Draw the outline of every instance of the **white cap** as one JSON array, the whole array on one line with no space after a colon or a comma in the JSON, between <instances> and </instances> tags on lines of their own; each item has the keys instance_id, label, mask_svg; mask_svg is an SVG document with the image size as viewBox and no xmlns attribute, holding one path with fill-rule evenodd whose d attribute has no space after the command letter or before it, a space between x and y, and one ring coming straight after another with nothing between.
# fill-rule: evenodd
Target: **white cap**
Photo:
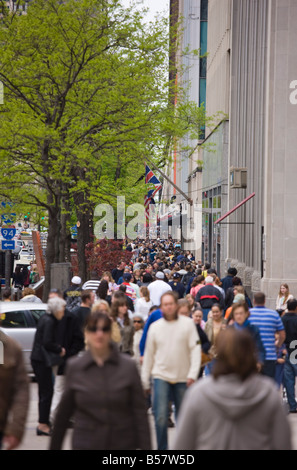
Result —
<instances>
[{"instance_id":1,"label":"white cap","mask_svg":"<svg viewBox=\"0 0 297 470\"><path fill-rule=\"evenodd\" d=\"M79 276L75 276L71 279L71 283L76 285L80 285L82 281L80 277Z\"/></svg>"},{"instance_id":2,"label":"white cap","mask_svg":"<svg viewBox=\"0 0 297 470\"><path fill-rule=\"evenodd\" d=\"M207 276L205 280L205 283L208 284L214 283L214 280L212 276Z\"/></svg>"},{"instance_id":3,"label":"white cap","mask_svg":"<svg viewBox=\"0 0 297 470\"><path fill-rule=\"evenodd\" d=\"M165 277L163 272L160 271L156 273L156 278L159 279L164 279L164 277Z\"/></svg>"}]
</instances>

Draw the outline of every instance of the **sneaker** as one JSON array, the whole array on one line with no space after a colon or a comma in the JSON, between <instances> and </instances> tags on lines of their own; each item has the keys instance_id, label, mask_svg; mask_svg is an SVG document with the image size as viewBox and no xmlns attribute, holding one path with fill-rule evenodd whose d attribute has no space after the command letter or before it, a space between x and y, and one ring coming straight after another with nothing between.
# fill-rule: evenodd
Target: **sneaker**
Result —
<instances>
[{"instance_id":1,"label":"sneaker","mask_svg":"<svg viewBox=\"0 0 297 470\"><path fill-rule=\"evenodd\" d=\"M171 418L168 418L168 428L174 428L175 426L175 425Z\"/></svg>"}]
</instances>

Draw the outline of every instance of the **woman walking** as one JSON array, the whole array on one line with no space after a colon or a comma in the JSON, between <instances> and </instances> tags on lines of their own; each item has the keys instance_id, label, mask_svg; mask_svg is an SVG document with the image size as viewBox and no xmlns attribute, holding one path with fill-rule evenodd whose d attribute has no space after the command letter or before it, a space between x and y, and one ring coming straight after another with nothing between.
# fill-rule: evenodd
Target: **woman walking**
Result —
<instances>
[{"instance_id":1,"label":"woman walking","mask_svg":"<svg viewBox=\"0 0 297 470\"><path fill-rule=\"evenodd\" d=\"M88 316L85 332L88 349L83 356L69 360L68 368L66 374L66 385L55 420L50 446L50 450L61 450L69 420L73 415L74 421L72 445L74 450L133 450L140 449L151 450L150 432L144 394L135 362L127 356L119 353L118 349L111 340L111 319L103 313L98 312Z\"/></svg>"},{"instance_id":2,"label":"woman walking","mask_svg":"<svg viewBox=\"0 0 297 470\"><path fill-rule=\"evenodd\" d=\"M119 344L119 348L121 352L129 355L133 356L133 338L134 334L133 321L129 318L128 309L128 304L126 298L122 297L123 298L119 298L112 303L111 310L111 316L114 321L116 321L119 326L121 335L121 341Z\"/></svg>"},{"instance_id":3,"label":"woman walking","mask_svg":"<svg viewBox=\"0 0 297 470\"><path fill-rule=\"evenodd\" d=\"M290 427L279 393L272 380L257 373L257 356L253 339L247 331L239 331L234 328L229 328L219 333L217 340L217 358L211 376L197 382L186 392L180 413L172 450L291 450L291 434Z\"/></svg>"},{"instance_id":4,"label":"woman walking","mask_svg":"<svg viewBox=\"0 0 297 470\"><path fill-rule=\"evenodd\" d=\"M55 336L59 321L63 318L66 304L65 300L57 297L48 300L48 312L43 315L39 320L34 340L31 356L31 363L38 385L38 389L39 401L38 405L39 413L39 422L36 430L37 436L50 435L51 430L50 419L50 412L54 386L54 374L53 367L57 368L66 352L64 348L56 342Z\"/></svg>"},{"instance_id":5,"label":"woman walking","mask_svg":"<svg viewBox=\"0 0 297 470\"><path fill-rule=\"evenodd\" d=\"M210 363L206 365L205 370L205 375L209 375L213 366L216 355L216 339L220 331L226 327L226 321L223 317L223 311L218 304L214 304L211 309L210 314L211 312L211 316L206 322L204 330L211 344L211 347L209 351L210 356L214 359Z\"/></svg>"},{"instance_id":6,"label":"woman walking","mask_svg":"<svg viewBox=\"0 0 297 470\"><path fill-rule=\"evenodd\" d=\"M153 306L153 302L150 298L150 293L147 287L145 286L141 286L140 289L140 298L136 299L135 306L135 312L143 317L144 321L146 321L148 317L150 308Z\"/></svg>"}]
</instances>

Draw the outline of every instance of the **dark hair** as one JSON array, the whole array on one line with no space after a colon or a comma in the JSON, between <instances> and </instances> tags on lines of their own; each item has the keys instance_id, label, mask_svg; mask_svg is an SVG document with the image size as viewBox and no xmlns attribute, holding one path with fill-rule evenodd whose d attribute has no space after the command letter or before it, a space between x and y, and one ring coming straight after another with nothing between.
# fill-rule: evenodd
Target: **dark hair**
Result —
<instances>
[{"instance_id":1,"label":"dark hair","mask_svg":"<svg viewBox=\"0 0 297 470\"><path fill-rule=\"evenodd\" d=\"M204 266L204 270L207 270L211 268L211 264L209 263L205 263Z\"/></svg>"},{"instance_id":2,"label":"dark hair","mask_svg":"<svg viewBox=\"0 0 297 470\"><path fill-rule=\"evenodd\" d=\"M225 330L220 331L216 339L216 348L217 356L213 367L212 374L215 379L223 375L235 374L243 381L253 374L257 374L257 355L255 343L249 331L239 330L230 327Z\"/></svg>"},{"instance_id":3,"label":"dark hair","mask_svg":"<svg viewBox=\"0 0 297 470\"><path fill-rule=\"evenodd\" d=\"M191 287L195 287L200 284L205 280L205 277L202 275L200 275L196 277L193 281L191 285Z\"/></svg>"},{"instance_id":4,"label":"dark hair","mask_svg":"<svg viewBox=\"0 0 297 470\"><path fill-rule=\"evenodd\" d=\"M266 298L265 294L261 292L258 292L254 294L254 301L255 305L265 305L265 302Z\"/></svg>"},{"instance_id":5,"label":"dark hair","mask_svg":"<svg viewBox=\"0 0 297 470\"><path fill-rule=\"evenodd\" d=\"M153 278L151 274L150 273L146 273L144 274L143 275L143 282L145 283L149 283L153 281Z\"/></svg>"},{"instance_id":6,"label":"dark hair","mask_svg":"<svg viewBox=\"0 0 297 470\"><path fill-rule=\"evenodd\" d=\"M56 288L54 288L50 290L49 295L50 293L54 293L56 294L60 297L63 298L63 295L61 290Z\"/></svg>"},{"instance_id":7,"label":"dark hair","mask_svg":"<svg viewBox=\"0 0 297 470\"><path fill-rule=\"evenodd\" d=\"M130 321L128 313L128 303L125 295L125 298L119 298L111 304L111 315L112 319L116 320L118 316L118 311L119 307L123 306L127 306L127 310L124 316L124 322L123 320L124 326L128 326L130 325Z\"/></svg>"},{"instance_id":8,"label":"dark hair","mask_svg":"<svg viewBox=\"0 0 297 470\"><path fill-rule=\"evenodd\" d=\"M111 331L112 327L112 321L110 317L104 312L99 310L92 313L87 316L85 322L85 329L87 330L91 330L96 327L99 321L103 321L104 323L104 327Z\"/></svg>"},{"instance_id":9,"label":"dark hair","mask_svg":"<svg viewBox=\"0 0 297 470\"><path fill-rule=\"evenodd\" d=\"M232 282L233 286L237 286L242 285L242 282L240 278L235 276L234 276L232 280Z\"/></svg>"},{"instance_id":10,"label":"dark hair","mask_svg":"<svg viewBox=\"0 0 297 470\"><path fill-rule=\"evenodd\" d=\"M122 284L119 286L119 290L123 293L126 293L127 287L126 285Z\"/></svg>"},{"instance_id":11,"label":"dark hair","mask_svg":"<svg viewBox=\"0 0 297 470\"><path fill-rule=\"evenodd\" d=\"M154 311L159 309L159 307L155 305L154 305L149 309L149 313L155 312Z\"/></svg>"},{"instance_id":12,"label":"dark hair","mask_svg":"<svg viewBox=\"0 0 297 470\"><path fill-rule=\"evenodd\" d=\"M90 290L83 290L81 293L81 300L84 304L86 301L86 300L91 299L91 295L92 291Z\"/></svg>"},{"instance_id":13,"label":"dark hair","mask_svg":"<svg viewBox=\"0 0 297 470\"><path fill-rule=\"evenodd\" d=\"M109 282L103 279L104 280L101 280L97 290L97 296L101 299L105 300L107 296L109 287Z\"/></svg>"},{"instance_id":14,"label":"dark hair","mask_svg":"<svg viewBox=\"0 0 297 470\"><path fill-rule=\"evenodd\" d=\"M5 299L9 299L11 297L12 293L11 288L5 288L3 291L2 298Z\"/></svg>"},{"instance_id":15,"label":"dark hair","mask_svg":"<svg viewBox=\"0 0 297 470\"><path fill-rule=\"evenodd\" d=\"M297 307L297 301L294 297L294 299L290 299L287 303L287 310L293 312L291 311L295 311Z\"/></svg>"},{"instance_id":16,"label":"dark hair","mask_svg":"<svg viewBox=\"0 0 297 470\"><path fill-rule=\"evenodd\" d=\"M228 274L229 274L235 277L236 276L238 272L236 268L232 267L231 266L228 270Z\"/></svg>"}]
</instances>

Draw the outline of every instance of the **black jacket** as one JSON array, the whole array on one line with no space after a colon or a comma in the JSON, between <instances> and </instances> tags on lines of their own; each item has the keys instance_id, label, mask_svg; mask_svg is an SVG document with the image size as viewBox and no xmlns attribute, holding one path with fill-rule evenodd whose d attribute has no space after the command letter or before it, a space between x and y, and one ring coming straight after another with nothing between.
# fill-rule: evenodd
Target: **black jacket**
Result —
<instances>
[{"instance_id":1,"label":"black jacket","mask_svg":"<svg viewBox=\"0 0 297 470\"><path fill-rule=\"evenodd\" d=\"M286 335L285 342L286 348L289 354L296 350L296 346L294 347L290 347L292 341L296 341L297 339L297 314L292 312L287 312L282 318L282 319L284 326Z\"/></svg>"},{"instance_id":2,"label":"black jacket","mask_svg":"<svg viewBox=\"0 0 297 470\"><path fill-rule=\"evenodd\" d=\"M196 296L195 300L200 303L202 309L206 309L210 308L215 304L219 304L221 308L224 308L224 300L222 294L219 289L211 284L207 284L199 290Z\"/></svg>"},{"instance_id":3,"label":"black jacket","mask_svg":"<svg viewBox=\"0 0 297 470\"><path fill-rule=\"evenodd\" d=\"M197 331L201 342L201 347L203 352L207 354L211 346L211 344L206 334L203 330L199 324L196 324Z\"/></svg>"},{"instance_id":4,"label":"black jacket","mask_svg":"<svg viewBox=\"0 0 297 470\"><path fill-rule=\"evenodd\" d=\"M66 307L69 311L73 311L79 307L81 303L81 296L82 288L76 285L70 285L70 286L64 293L64 298L66 302Z\"/></svg>"},{"instance_id":5,"label":"black jacket","mask_svg":"<svg viewBox=\"0 0 297 470\"><path fill-rule=\"evenodd\" d=\"M31 356L31 360L41 362L45 362L42 347L51 352L55 353L60 354L62 350L62 345L57 342L57 329L59 321L51 314L46 313L39 319L36 331L32 351Z\"/></svg>"},{"instance_id":6,"label":"black jacket","mask_svg":"<svg viewBox=\"0 0 297 470\"><path fill-rule=\"evenodd\" d=\"M66 352L65 356L63 358L63 362L58 370L58 375L63 375L67 359L78 354L79 352L83 350L85 346L84 341L83 331L82 331L78 317L73 313L66 310L65 309L65 314L61 321L59 321L55 332L57 342L65 348Z\"/></svg>"}]
</instances>

